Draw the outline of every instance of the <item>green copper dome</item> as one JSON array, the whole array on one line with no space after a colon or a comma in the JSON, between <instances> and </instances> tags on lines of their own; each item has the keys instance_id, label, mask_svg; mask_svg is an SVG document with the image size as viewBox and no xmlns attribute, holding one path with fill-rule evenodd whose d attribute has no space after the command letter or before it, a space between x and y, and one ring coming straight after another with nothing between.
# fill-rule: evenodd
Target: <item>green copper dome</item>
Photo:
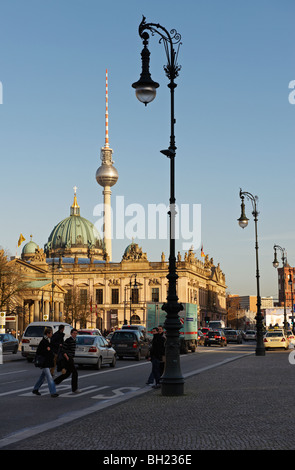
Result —
<instances>
[{"instance_id":1,"label":"green copper dome","mask_svg":"<svg viewBox=\"0 0 295 470\"><path fill-rule=\"evenodd\" d=\"M49 236L48 241L44 248L47 256L70 256L87 257L91 255L102 257L103 253L103 243L99 233L93 224L86 219L80 216L80 206L77 204L76 193L75 193L73 205L71 207L71 215L57 224L54 228Z\"/></svg>"},{"instance_id":2,"label":"green copper dome","mask_svg":"<svg viewBox=\"0 0 295 470\"><path fill-rule=\"evenodd\" d=\"M39 247L36 243L32 241L32 238L30 242L29 242L25 245L24 246L22 250L22 254L35 254L35 250L38 249L39 249Z\"/></svg>"}]
</instances>

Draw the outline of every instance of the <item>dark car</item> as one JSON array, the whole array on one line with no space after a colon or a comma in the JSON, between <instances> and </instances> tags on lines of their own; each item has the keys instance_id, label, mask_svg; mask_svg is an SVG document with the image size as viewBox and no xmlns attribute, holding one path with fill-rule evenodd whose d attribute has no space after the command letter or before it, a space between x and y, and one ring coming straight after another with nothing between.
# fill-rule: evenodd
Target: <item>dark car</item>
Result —
<instances>
[{"instance_id":1,"label":"dark car","mask_svg":"<svg viewBox=\"0 0 295 470\"><path fill-rule=\"evenodd\" d=\"M149 342L147 338L137 330L122 329L115 331L111 338L110 343L113 349L115 349L117 355L119 359L126 357L133 357L137 360L140 360L142 356L144 358L148 355L149 347Z\"/></svg>"},{"instance_id":2,"label":"dark car","mask_svg":"<svg viewBox=\"0 0 295 470\"><path fill-rule=\"evenodd\" d=\"M226 346L227 346L227 340L225 334L223 330L211 330L205 338L204 346L209 346L213 344L220 345L221 347Z\"/></svg>"},{"instance_id":3,"label":"dark car","mask_svg":"<svg viewBox=\"0 0 295 470\"><path fill-rule=\"evenodd\" d=\"M10 352L14 354L16 354L17 353L19 344L17 339L12 335L7 333L2 333L4 334L0 334L0 343L1 343L0 347L2 347L2 352Z\"/></svg>"},{"instance_id":4,"label":"dark car","mask_svg":"<svg viewBox=\"0 0 295 470\"><path fill-rule=\"evenodd\" d=\"M233 342L234 343L241 344L242 342L242 336L240 332L241 331L233 330L225 330L225 335L227 339L227 343Z\"/></svg>"}]
</instances>

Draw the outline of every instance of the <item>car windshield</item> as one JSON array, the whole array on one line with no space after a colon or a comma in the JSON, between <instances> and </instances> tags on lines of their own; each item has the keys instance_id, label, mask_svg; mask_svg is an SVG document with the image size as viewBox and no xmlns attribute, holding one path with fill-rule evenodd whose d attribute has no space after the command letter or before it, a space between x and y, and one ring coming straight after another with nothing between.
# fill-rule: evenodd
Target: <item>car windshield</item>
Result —
<instances>
[{"instance_id":1,"label":"car windshield","mask_svg":"<svg viewBox=\"0 0 295 470\"><path fill-rule=\"evenodd\" d=\"M226 331L226 334L229 335L236 335L237 333L237 332L233 330L230 330Z\"/></svg>"},{"instance_id":2,"label":"car windshield","mask_svg":"<svg viewBox=\"0 0 295 470\"><path fill-rule=\"evenodd\" d=\"M209 331L209 336L220 336L221 333L218 331Z\"/></svg>"},{"instance_id":3,"label":"car windshield","mask_svg":"<svg viewBox=\"0 0 295 470\"><path fill-rule=\"evenodd\" d=\"M283 337L283 333L281 332L269 332L265 335L268 337Z\"/></svg>"},{"instance_id":4,"label":"car windshield","mask_svg":"<svg viewBox=\"0 0 295 470\"><path fill-rule=\"evenodd\" d=\"M133 340L136 333L135 332L127 331L121 331L119 332L115 332L112 337L112 341L116 340L114 339L125 340Z\"/></svg>"},{"instance_id":5,"label":"car windshield","mask_svg":"<svg viewBox=\"0 0 295 470\"><path fill-rule=\"evenodd\" d=\"M76 339L76 343L79 345L92 345L94 343L95 339L96 338L91 335L87 335L86 337L82 336L77 336Z\"/></svg>"},{"instance_id":6,"label":"car windshield","mask_svg":"<svg viewBox=\"0 0 295 470\"><path fill-rule=\"evenodd\" d=\"M251 335L255 334L255 331L250 331L250 330L245 333L247 334L251 334Z\"/></svg>"}]
</instances>

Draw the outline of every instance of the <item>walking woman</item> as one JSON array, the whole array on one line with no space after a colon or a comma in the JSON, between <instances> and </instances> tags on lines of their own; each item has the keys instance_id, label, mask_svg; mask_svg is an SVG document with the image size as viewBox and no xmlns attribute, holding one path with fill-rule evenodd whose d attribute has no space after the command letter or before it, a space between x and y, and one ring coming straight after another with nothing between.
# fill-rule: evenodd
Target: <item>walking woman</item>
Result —
<instances>
[{"instance_id":1,"label":"walking woman","mask_svg":"<svg viewBox=\"0 0 295 470\"><path fill-rule=\"evenodd\" d=\"M43 362L41 366L42 372L32 391L33 394L37 395L41 395L39 389L46 379L47 381L50 393L52 398L58 397L58 394L56 392L56 387L50 371L50 369L54 364L54 354L50 342L53 332L51 328L46 328L44 332L44 336L39 345L36 352L36 357L40 355L43 359Z\"/></svg>"}]
</instances>

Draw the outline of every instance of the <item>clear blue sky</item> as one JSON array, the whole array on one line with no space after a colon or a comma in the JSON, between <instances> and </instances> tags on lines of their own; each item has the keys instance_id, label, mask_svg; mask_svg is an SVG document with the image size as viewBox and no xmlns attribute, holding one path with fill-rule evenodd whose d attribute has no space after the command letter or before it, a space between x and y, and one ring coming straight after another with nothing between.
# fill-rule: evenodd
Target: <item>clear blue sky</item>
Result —
<instances>
[{"instance_id":1,"label":"clear blue sky","mask_svg":"<svg viewBox=\"0 0 295 470\"><path fill-rule=\"evenodd\" d=\"M170 124L170 99L163 67L167 59L157 37L150 38L152 78L161 84L155 101L146 107L137 101L131 84L139 79L141 42L137 31L143 14L149 22L160 23L168 29L174 28L183 36L178 62L182 66L176 88L176 199L178 204L202 204L201 235L204 250L225 273L229 293L245 295L256 295L254 229L250 202L245 202L250 225L243 231L236 222L240 214L239 188L258 196L259 221L258 226L261 285L261 294L277 296L277 274L272 265L274 243L286 248L290 265L295 264L294 179L294 152L295 106L289 103L289 82L295 79L294 30L295 0L185 0L181 2L173 0L115 0L106 2L97 0L1 0L0 38L0 80L3 86L3 102L0 106L0 152L1 156L0 215L0 244L14 256L20 232L29 240L31 236L43 248L53 227L69 215L73 197L73 186L77 186L81 215L95 223L94 206L102 202L102 188L96 183L95 174L100 162L100 148L104 145L105 69L109 70L109 135L119 179L112 191L112 202L119 196L124 196L125 207L135 202L147 210L148 204L169 204L169 160L158 151L169 146ZM152 261L159 260L163 250L168 258L168 240L136 240ZM130 240L113 240L113 261L119 261ZM176 249L182 251L182 240L178 240Z\"/></svg>"}]
</instances>

